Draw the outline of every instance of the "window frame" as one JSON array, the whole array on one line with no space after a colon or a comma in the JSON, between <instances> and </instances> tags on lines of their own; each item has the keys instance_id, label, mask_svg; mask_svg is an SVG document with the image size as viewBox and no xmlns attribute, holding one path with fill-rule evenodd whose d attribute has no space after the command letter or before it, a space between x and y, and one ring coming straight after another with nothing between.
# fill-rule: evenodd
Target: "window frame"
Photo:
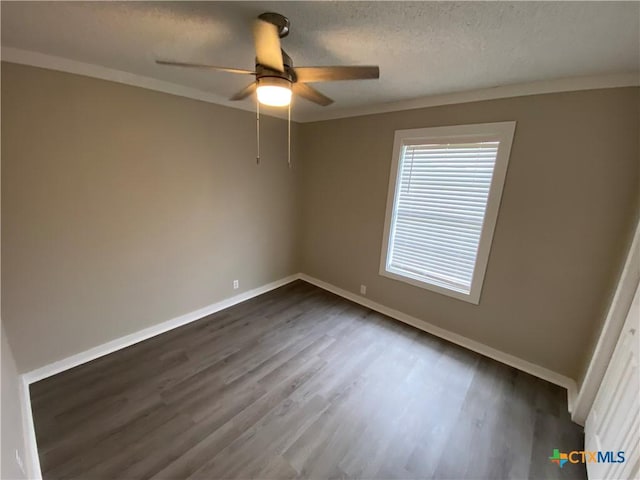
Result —
<instances>
[{"instance_id":1,"label":"window frame","mask_svg":"<svg viewBox=\"0 0 640 480\"><path fill-rule=\"evenodd\" d=\"M433 127L401 130L395 130L392 160L390 170L379 274L382 276L478 305L479 304L499 211L516 125L515 121ZM427 143L469 143L498 141L499 145L488 195L483 224L481 230L473 276L468 294L463 292L430 283L415 276L388 270L388 264L390 248L391 230L395 222L395 205L397 201L402 150L404 146Z\"/></svg>"}]
</instances>

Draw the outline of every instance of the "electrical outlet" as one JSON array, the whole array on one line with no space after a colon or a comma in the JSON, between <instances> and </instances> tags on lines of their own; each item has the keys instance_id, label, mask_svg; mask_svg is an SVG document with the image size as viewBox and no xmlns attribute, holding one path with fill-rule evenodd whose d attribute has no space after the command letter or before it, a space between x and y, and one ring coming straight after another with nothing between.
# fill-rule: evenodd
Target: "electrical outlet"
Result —
<instances>
[{"instance_id":1,"label":"electrical outlet","mask_svg":"<svg viewBox=\"0 0 640 480\"><path fill-rule=\"evenodd\" d=\"M366 285L361 285L360 288L360 292L362 295L366 295L367 287Z\"/></svg>"},{"instance_id":2,"label":"electrical outlet","mask_svg":"<svg viewBox=\"0 0 640 480\"><path fill-rule=\"evenodd\" d=\"M239 280L234 280L233 283L233 288L234 290L239 288Z\"/></svg>"},{"instance_id":3,"label":"electrical outlet","mask_svg":"<svg viewBox=\"0 0 640 480\"><path fill-rule=\"evenodd\" d=\"M15 450L15 454L16 462L23 475L26 475L26 472L24 468L23 462L19 453L18 450Z\"/></svg>"}]
</instances>

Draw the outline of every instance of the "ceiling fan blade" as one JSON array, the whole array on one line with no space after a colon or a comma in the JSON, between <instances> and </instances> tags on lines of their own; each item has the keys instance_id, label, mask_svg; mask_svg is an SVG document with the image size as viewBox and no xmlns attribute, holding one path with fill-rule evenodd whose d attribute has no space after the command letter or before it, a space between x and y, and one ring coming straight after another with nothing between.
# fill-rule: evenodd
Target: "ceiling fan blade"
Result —
<instances>
[{"instance_id":1,"label":"ceiling fan blade","mask_svg":"<svg viewBox=\"0 0 640 480\"><path fill-rule=\"evenodd\" d=\"M255 74L255 72L249 70L232 68L201 64L190 63L169 61L161 60L156 60L156 63L162 65L195 68L208 69L227 72L231 73L242 74Z\"/></svg>"},{"instance_id":2,"label":"ceiling fan blade","mask_svg":"<svg viewBox=\"0 0 640 480\"><path fill-rule=\"evenodd\" d=\"M257 82L254 82L249 85L235 94L229 99L233 101L240 100L241 100L247 97L253 93L255 92L257 86Z\"/></svg>"},{"instance_id":3,"label":"ceiling fan blade","mask_svg":"<svg viewBox=\"0 0 640 480\"><path fill-rule=\"evenodd\" d=\"M333 103L332 99L326 96L310 86L303 83L294 83L292 88L294 93L304 98L322 106L327 106Z\"/></svg>"},{"instance_id":4,"label":"ceiling fan blade","mask_svg":"<svg viewBox=\"0 0 640 480\"><path fill-rule=\"evenodd\" d=\"M280 72L284 72L284 67L279 34L277 25L257 19L254 24L254 35L257 63L266 67Z\"/></svg>"},{"instance_id":5,"label":"ceiling fan blade","mask_svg":"<svg viewBox=\"0 0 640 480\"><path fill-rule=\"evenodd\" d=\"M378 66L327 66L325 67L298 67L294 69L298 81L303 82L320 82L346 80L375 79L379 78L380 74Z\"/></svg>"}]
</instances>

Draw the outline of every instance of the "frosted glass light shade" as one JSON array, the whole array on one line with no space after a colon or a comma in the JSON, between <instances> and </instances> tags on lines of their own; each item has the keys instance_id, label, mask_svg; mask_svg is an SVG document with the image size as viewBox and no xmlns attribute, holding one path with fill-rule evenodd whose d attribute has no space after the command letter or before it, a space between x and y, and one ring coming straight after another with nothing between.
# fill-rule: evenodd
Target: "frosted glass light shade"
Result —
<instances>
[{"instance_id":1,"label":"frosted glass light shade","mask_svg":"<svg viewBox=\"0 0 640 480\"><path fill-rule=\"evenodd\" d=\"M291 82L285 79L274 77L259 78L257 92L258 101L262 104L270 106L280 107L290 105L292 95L291 86Z\"/></svg>"}]
</instances>

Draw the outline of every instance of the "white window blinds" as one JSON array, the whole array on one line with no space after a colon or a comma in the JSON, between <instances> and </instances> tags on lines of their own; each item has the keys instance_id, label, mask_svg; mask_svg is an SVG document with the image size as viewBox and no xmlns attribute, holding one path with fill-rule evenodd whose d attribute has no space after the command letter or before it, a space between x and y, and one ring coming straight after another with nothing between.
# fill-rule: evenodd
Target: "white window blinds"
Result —
<instances>
[{"instance_id":1,"label":"white window blinds","mask_svg":"<svg viewBox=\"0 0 640 480\"><path fill-rule=\"evenodd\" d=\"M402 145L400 153L386 267L387 271L465 294L470 293L478 251L499 145L498 140L477 143L419 144Z\"/></svg>"}]
</instances>

